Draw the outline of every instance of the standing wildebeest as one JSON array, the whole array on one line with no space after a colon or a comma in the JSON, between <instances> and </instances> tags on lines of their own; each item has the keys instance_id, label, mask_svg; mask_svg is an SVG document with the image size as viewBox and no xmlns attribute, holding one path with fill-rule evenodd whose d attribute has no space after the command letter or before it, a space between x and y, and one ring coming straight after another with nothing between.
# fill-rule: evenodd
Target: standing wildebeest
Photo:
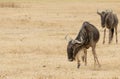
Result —
<instances>
[{"instance_id":1,"label":"standing wildebeest","mask_svg":"<svg viewBox=\"0 0 120 79\"><path fill-rule=\"evenodd\" d=\"M112 12L113 11L107 10L106 11L98 12L97 10L97 14L101 16L101 25L104 29L105 27L104 32L103 45L105 42L106 28L110 29L109 30L109 45L111 42L113 37L114 31L115 28L116 38L116 43L118 43L117 34L117 30L118 20L117 15Z\"/></svg>"},{"instance_id":2,"label":"standing wildebeest","mask_svg":"<svg viewBox=\"0 0 120 79\"><path fill-rule=\"evenodd\" d=\"M99 32L96 27L88 22L84 22L80 31L75 40L71 39L70 39L68 44L67 47L67 53L69 61L77 60L78 65L77 66L78 69L80 65L80 61L78 57L78 52L82 50L83 48L84 52L84 57L83 58L85 62L85 66L87 63L87 49L90 47L92 47L92 51L94 58L94 65L96 65L96 61L97 62L99 66L100 68L100 66L97 56L95 49L96 47L96 43L98 42L99 38ZM67 39L69 37L66 36L65 38Z\"/></svg>"}]
</instances>

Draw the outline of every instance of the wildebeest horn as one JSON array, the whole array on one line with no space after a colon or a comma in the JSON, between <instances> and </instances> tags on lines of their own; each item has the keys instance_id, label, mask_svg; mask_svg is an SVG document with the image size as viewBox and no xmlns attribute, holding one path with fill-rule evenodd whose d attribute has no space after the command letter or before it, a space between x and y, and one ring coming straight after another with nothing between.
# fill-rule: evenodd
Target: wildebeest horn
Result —
<instances>
[{"instance_id":1,"label":"wildebeest horn","mask_svg":"<svg viewBox=\"0 0 120 79\"><path fill-rule=\"evenodd\" d=\"M113 12L111 8L110 12Z\"/></svg>"},{"instance_id":2,"label":"wildebeest horn","mask_svg":"<svg viewBox=\"0 0 120 79\"><path fill-rule=\"evenodd\" d=\"M97 14L101 15L101 14L97 9Z\"/></svg>"},{"instance_id":3,"label":"wildebeest horn","mask_svg":"<svg viewBox=\"0 0 120 79\"><path fill-rule=\"evenodd\" d=\"M83 43L77 40L73 40L72 43L73 44L77 43L79 44Z\"/></svg>"},{"instance_id":4,"label":"wildebeest horn","mask_svg":"<svg viewBox=\"0 0 120 79\"><path fill-rule=\"evenodd\" d=\"M72 38L70 37L68 37L68 33L65 37L65 38L68 42L72 40Z\"/></svg>"},{"instance_id":5,"label":"wildebeest horn","mask_svg":"<svg viewBox=\"0 0 120 79\"><path fill-rule=\"evenodd\" d=\"M80 44L83 42L83 38L81 36L80 40L81 38L81 41L77 40L73 40L72 43L73 44L77 43Z\"/></svg>"},{"instance_id":6,"label":"wildebeest horn","mask_svg":"<svg viewBox=\"0 0 120 79\"><path fill-rule=\"evenodd\" d=\"M110 12L107 8L106 12Z\"/></svg>"},{"instance_id":7,"label":"wildebeest horn","mask_svg":"<svg viewBox=\"0 0 120 79\"><path fill-rule=\"evenodd\" d=\"M114 12L110 9L109 11L107 8L106 12Z\"/></svg>"}]
</instances>

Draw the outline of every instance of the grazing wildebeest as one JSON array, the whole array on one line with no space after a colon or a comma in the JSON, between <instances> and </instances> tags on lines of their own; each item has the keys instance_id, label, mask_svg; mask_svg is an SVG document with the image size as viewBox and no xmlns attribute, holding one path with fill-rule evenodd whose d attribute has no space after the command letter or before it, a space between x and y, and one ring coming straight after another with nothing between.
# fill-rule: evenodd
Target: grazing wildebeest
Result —
<instances>
[{"instance_id":1,"label":"grazing wildebeest","mask_svg":"<svg viewBox=\"0 0 120 79\"><path fill-rule=\"evenodd\" d=\"M96 47L96 43L98 42L100 34L99 36L99 32L95 26L86 21L87 22L84 22L80 31L79 32L79 33L75 39L76 40L74 40L70 38L69 39L68 45L67 46L67 50L68 60L70 61L77 60L77 64L78 62L77 67L78 69L80 65L80 60L78 56L78 52L80 52L83 48L84 52L84 56L82 57L85 62L85 65L87 65L87 49L90 47L92 47L92 51L94 58L94 66L95 66L97 62L100 68L100 64L98 59L97 56L95 49ZM64 37L67 39L68 39L68 36Z\"/></svg>"},{"instance_id":2,"label":"grazing wildebeest","mask_svg":"<svg viewBox=\"0 0 120 79\"><path fill-rule=\"evenodd\" d=\"M105 10L107 11L98 12L97 10L97 14L100 15L101 19L101 25L104 29L105 27L104 31L103 44L105 43L106 29L107 27L109 30L109 44L110 44L113 38L114 30L115 28L116 39L116 43L118 43L117 34L117 30L118 20L117 15L112 12L112 10Z\"/></svg>"}]
</instances>

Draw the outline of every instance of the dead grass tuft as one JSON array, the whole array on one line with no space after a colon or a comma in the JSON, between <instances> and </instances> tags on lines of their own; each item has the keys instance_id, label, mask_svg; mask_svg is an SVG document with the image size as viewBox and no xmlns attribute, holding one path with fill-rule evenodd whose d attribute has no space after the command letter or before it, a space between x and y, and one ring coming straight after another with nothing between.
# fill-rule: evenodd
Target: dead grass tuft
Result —
<instances>
[{"instance_id":1,"label":"dead grass tuft","mask_svg":"<svg viewBox=\"0 0 120 79\"><path fill-rule=\"evenodd\" d=\"M37 79L58 79L54 77L56 76L47 75L49 76L41 76Z\"/></svg>"},{"instance_id":2,"label":"dead grass tuft","mask_svg":"<svg viewBox=\"0 0 120 79\"><path fill-rule=\"evenodd\" d=\"M13 2L1 2L0 4L0 8L20 8L20 5L17 4Z\"/></svg>"},{"instance_id":3,"label":"dead grass tuft","mask_svg":"<svg viewBox=\"0 0 120 79\"><path fill-rule=\"evenodd\" d=\"M117 77L112 77L112 79L120 79Z\"/></svg>"}]
</instances>

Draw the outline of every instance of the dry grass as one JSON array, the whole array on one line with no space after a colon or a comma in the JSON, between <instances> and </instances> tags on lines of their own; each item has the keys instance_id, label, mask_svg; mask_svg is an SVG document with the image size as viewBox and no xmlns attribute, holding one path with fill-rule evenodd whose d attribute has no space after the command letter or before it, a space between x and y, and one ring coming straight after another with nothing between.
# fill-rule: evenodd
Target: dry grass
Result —
<instances>
[{"instance_id":1,"label":"dry grass","mask_svg":"<svg viewBox=\"0 0 120 79\"><path fill-rule=\"evenodd\" d=\"M16 4L16 2L8 6L9 3L2 3L4 4L4 8L0 7L0 79L119 79L120 77L120 61L119 63L120 57L120 53L119 55L120 47L120 41L117 45L114 39L112 44L108 45L108 30L107 33L106 41L105 45L102 44L103 36L103 30L100 25L100 18L96 13L97 9L101 10L106 9L114 9L112 10L116 13L117 13L119 19L120 15L119 6L120 5L119 1L105 2L103 1L98 3L97 1L95 2L82 2L76 1L69 2L64 1L60 3L58 2L55 3L47 1L49 2L38 3L34 2L35 3L18 3ZM100 33L100 39L97 45L96 52L97 50L98 57L102 66L101 68L96 68L94 69L93 61L93 57L91 51L91 49L88 50L88 66L84 66L83 62L80 63L82 64L80 69L76 69L76 62L68 62L67 60L66 49L67 42L64 38L66 34L68 34L73 38L75 38L82 24L86 20L93 24L99 29ZM24 5L24 8L20 6L20 8L15 8L11 6L14 5ZM118 40L120 36L120 28L118 25ZM6 6L11 7L11 8L6 8L8 7Z\"/></svg>"},{"instance_id":2,"label":"dry grass","mask_svg":"<svg viewBox=\"0 0 120 79\"><path fill-rule=\"evenodd\" d=\"M17 4L13 2L0 2L0 8L20 8L20 5Z\"/></svg>"}]
</instances>

